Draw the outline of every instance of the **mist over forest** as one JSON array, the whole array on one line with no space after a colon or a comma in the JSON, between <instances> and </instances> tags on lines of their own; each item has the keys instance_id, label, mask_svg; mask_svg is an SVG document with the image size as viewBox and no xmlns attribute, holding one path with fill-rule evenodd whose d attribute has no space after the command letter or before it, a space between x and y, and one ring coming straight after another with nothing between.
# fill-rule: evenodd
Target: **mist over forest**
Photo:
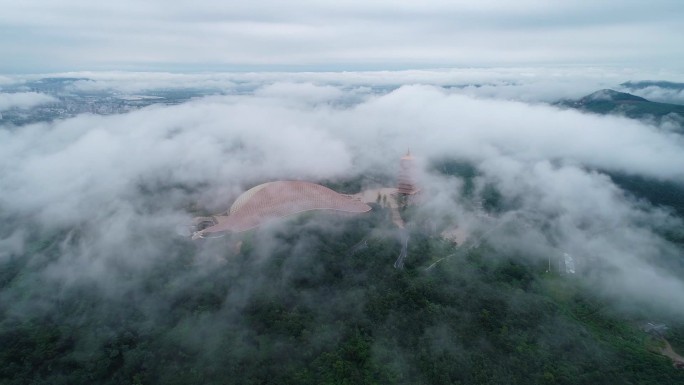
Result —
<instances>
[{"instance_id":1,"label":"mist over forest","mask_svg":"<svg viewBox=\"0 0 684 385\"><path fill-rule=\"evenodd\" d=\"M675 113L637 119L621 112L597 113L557 104L610 88L674 106L683 102L681 82L639 84L629 71L472 69L435 71L195 74L93 72L0 77L0 384L152 383L327 384L508 383L515 384L684 383L684 375L662 351L664 341L684 355L684 119ZM394 267L404 236L392 221L392 212L379 196L369 213L350 217L313 212L273 221L250 232L194 241L176 231L194 217L226 212L241 193L263 182L299 179L322 184L344 194L396 185L400 159L409 149L416 159L420 198L401 210L409 240L403 268ZM456 243L444 237L443 231L456 227L469 236ZM662 337L643 331L647 323L668 325ZM574 272L568 271L565 255L573 256Z\"/></svg>"}]
</instances>

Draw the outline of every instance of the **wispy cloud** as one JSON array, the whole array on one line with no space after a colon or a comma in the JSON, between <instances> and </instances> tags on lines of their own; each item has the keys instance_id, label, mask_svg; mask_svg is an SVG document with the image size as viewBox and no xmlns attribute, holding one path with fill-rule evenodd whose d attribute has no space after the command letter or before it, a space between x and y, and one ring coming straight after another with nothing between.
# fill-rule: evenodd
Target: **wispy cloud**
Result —
<instances>
[{"instance_id":1,"label":"wispy cloud","mask_svg":"<svg viewBox=\"0 0 684 385\"><path fill-rule=\"evenodd\" d=\"M615 171L684 184L684 138L632 120L583 114L543 105L494 98L498 92L477 95L469 89L410 85L385 93L355 83L367 78L367 74L312 74L313 82L302 82L303 73L275 83L269 75L244 75L242 79L254 77L251 92L204 97L176 106L154 106L119 115L105 116L82 115L60 121L0 129L0 215L15 227L4 230L0 255L15 255L27 247L27 236L37 229L79 229L62 240L62 256L44 272L51 279L71 282L108 276L101 284L138 285L130 280L117 280L114 265L143 270L169 253L175 224L186 222L191 214L184 209L191 202L200 202L214 211L226 210L239 192L260 182L277 179L322 179L380 173L392 176L397 172L397 158L409 147L426 162L447 157L469 162L477 168L476 191L486 184L495 186L511 209L525 214L512 222L509 214L499 220L527 225L516 229L504 224L490 236L493 245L504 250L517 250L534 258L545 258L545 253L566 250L578 256L596 259L615 268L609 277L599 272L593 284L607 292L619 289L640 299L653 298L674 311L684 307L672 294L684 290L683 279L652 261L666 255L675 258L681 251L660 235L663 228L678 228L683 222L665 211L631 199L601 171ZM421 210L452 218L467 229L485 229L494 225L478 217L457 190L462 180L427 171L423 179L428 200ZM417 73L400 75L447 79L452 73ZM186 84L213 84L201 77ZM114 88L131 84L127 81L106 83ZM220 80L229 87L240 82L232 78ZM497 97L507 98L507 84ZM539 86L541 98L549 94ZM644 284L658 278L655 285Z\"/></svg>"},{"instance_id":2,"label":"wispy cloud","mask_svg":"<svg viewBox=\"0 0 684 385\"><path fill-rule=\"evenodd\" d=\"M0 111L7 110L13 108L26 109L40 105L45 104L58 102L58 100L50 95L34 92L18 92L14 93L0 93Z\"/></svg>"}]
</instances>

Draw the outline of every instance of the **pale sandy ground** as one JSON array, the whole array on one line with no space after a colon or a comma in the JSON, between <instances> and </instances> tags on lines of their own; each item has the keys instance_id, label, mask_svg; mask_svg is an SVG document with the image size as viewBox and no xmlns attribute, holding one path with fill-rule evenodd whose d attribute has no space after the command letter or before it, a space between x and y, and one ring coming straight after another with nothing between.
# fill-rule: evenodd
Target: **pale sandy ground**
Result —
<instances>
[{"instance_id":1,"label":"pale sandy ground","mask_svg":"<svg viewBox=\"0 0 684 385\"><path fill-rule=\"evenodd\" d=\"M384 202L381 197L380 205L385 204L391 209L392 215L392 221L400 228L404 228L405 226L404 222L399 213L399 206L396 198L397 196L397 188L379 188L377 189L373 189L365 190L359 193L351 195L353 198L358 199L365 203L377 203L378 196L387 196L386 202Z\"/></svg>"},{"instance_id":2,"label":"pale sandy ground","mask_svg":"<svg viewBox=\"0 0 684 385\"><path fill-rule=\"evenodd\" d=\"M377 203L378 196L381 196L380 204L386 204L391 209L392 215L392 221L400 228L405 228L405 224L399 213L399 205L397 199L397 188L378 188L376 189L370 189L351 195L352 198L360 200L365 203ZM462 245L468 238L468 232L463 228L455 226L444 231L440 235L446 239L454 242L459 245ZM383 203L382 196L387 196L386 203Z\"/></svg>"},{"instance_id":3,"label":"pale sandy ground","mask_svg":"<svg viewBox=\"0 0 684 385\"><path fill-rule=\"evenodd\" d=\"M674 351L668 341L664 339L662 339L665 345L664 348L661 349L661 353L666 356L672 359L673 360L673 364L678 367L683 366L684 366L684 357L681 356Z\"/></svg>"},{"instance_id":4,"label":"pale sandy ground","mask_svg":"<svg viewBox=\"0 0 684 385\"><path fill-rule=\"evenodd\" d=\"M401 217L399 210L399 204L397 200L397 188L384 187L384 188L368 189L355 194L349 195L353 199L359 200L365 203L378 203L378 196L382 197L381 198L379 203L388 207L391 209L392 220L395 225L401 229L405 228L405 223ZM468 233L463 228L457 227L452 227L442 232L441 235L444 238L457 243L458 245L462 245L468 237ZM226 215L216 215L212 218L220 224L229 217ZM196 217L193 222L198 223L204 219L208 219L211 217ZM200 232L196 232L192 236L192 240L201 237ZM383 195L387 200L382 199Z\"/></svg>"},{"instance_id":5,"label":"pale sandy ground","mask_svg":"<svg viewBox=\"0 0 684 385\"><path fill-rule=\"evenodd\" d=\"M455 227L444 230L440 235L444 238L455 243L460 246L466 241L468 237L468 233L463 228L459 227Z\"/></svg>"}]
</instances>

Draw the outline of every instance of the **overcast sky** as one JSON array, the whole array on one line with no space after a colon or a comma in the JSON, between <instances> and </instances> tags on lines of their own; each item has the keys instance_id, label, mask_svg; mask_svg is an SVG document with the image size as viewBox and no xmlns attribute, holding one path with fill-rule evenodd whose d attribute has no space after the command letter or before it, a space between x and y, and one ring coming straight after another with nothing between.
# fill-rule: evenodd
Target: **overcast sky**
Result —
<instances>
[{"instance_id":1,"label":"overcast sky","mask_svg":"<svg viewBox=\"0 0 684 385\"><path fill-rule=\"evenodd\" d=\"M684 34L684 3L679 0L619 0L556 2L545 0L479 0L369 1L257 0L245 2L204 0L188 1L166 0L100 2L85 0L0 0L0 73L28 73L79 70L154 70L187 71L284 70L368 70L472 66L552 66L565 65L620 66L655 69L681 67L684 57L680 39Z\"/></svg>"}]
</instances>

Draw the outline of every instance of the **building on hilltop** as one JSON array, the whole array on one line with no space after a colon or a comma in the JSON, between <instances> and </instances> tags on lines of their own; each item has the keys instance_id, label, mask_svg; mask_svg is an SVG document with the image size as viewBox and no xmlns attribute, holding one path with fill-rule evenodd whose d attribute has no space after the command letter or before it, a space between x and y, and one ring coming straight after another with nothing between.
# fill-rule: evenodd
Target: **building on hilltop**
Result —
<instances>
[{"instance_id":1,"label":"building on hilltop","mask_svg":"<svg viewBox=\"0 0 684 385\"><path fill-rule=\"evenodd\" d=\"M397 193L401 195L415 195L419 190L416 185L415 180L416 169L415 162L415 158L411 155L410 150L400 160L400 168L397 186Z\"/></svg>"},{"instance_id":2,"label":"building on hilltop","mask_svg":"<svg viewBox=\"0 0 684 385\"><path fill-rule=\"evenodd\" d=\"M319 210L353 214L369 212L371 208L367 203L377 202L382 195L385 204L392 210L392 220L400 228L404 228L404 222L398 209L412 203L413 197L420 191L415 182L416 167L414 158L409 151L400 160L400 169L396 188L386 187L362 191L353 195L340 194L326 187L314 183L302 181L277 181L260 184L242 193L235 201L227 213L211 216L194 218L189 231L193 239L204 238L228 232L239 233L256 228L270 220L289 216L308 211Z\"/></svg>"}]
</instances>

